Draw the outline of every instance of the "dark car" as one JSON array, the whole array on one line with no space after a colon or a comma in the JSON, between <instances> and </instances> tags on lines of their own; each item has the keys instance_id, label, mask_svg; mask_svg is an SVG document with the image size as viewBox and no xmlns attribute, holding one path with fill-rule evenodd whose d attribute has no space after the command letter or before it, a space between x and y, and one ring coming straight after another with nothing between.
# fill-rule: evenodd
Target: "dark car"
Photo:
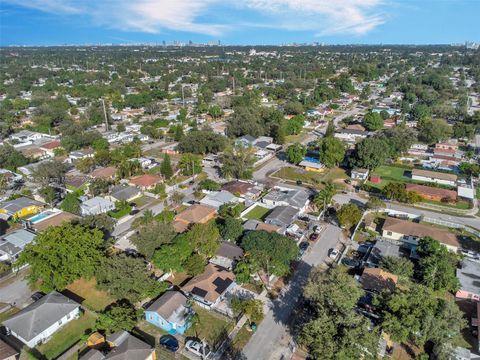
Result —
<instances>
[{"instance_id":1,"label":"dark car","mask_svg":"<svg viewBox=\"0 0 480 360\"><path fill-rule=\"evenodd\" d=\"M36 292L31 295L31 299L34 301L37 301L43 297L44 297L45 294L41 292Z\"/></svg>"},{"instance_id":2,"label":"dark car","mask_svg":"<svg viewBox=\"0 0 480 360\"><path fill-rule=\"evenodd\" d=\"M139 213L141 211L137 209L133 209L135 210L131 210L129 214L130 215L135 215Z\"/></svg>"},{"instance_id":3,"label":"dark car","mask_svg":"<svg viewBox=\"0 0 480 360\"><path fill-rule=\"evenodd\" d=\"M172 352L176 352L178 350L179 346L178 340L173 336L171 335L165 335L160 338L159 344L163 347Z\"/></svg>"},{"instance_id":4,"label":"dark car","mask_svg":"<svg viewBox=\"0 0 480 360\"><path fill-rule=\"evenodd\" d=\"M356 268L360 266L360 261L356 259L350 258L343 258L341 262L344 265L351 268Z\"/></svg>"},{"instance_id":5,"label":"dark car","mask_svg":"<svg viewBox=\"0 0 480 360\"><path fill-rule=\"evenodd\" d=\"M312 241L316 241L318 239L319 235L318 233L312 233L310 236L310 240Z\"/></svg>"},{"instance_id":6,"label":"dark car","mask_svg":"<svg viewBox=\"0 0 480 360\"><path fill-rule=\"evenodd\" d=\"M302 256L308 248L309 247L309 243L307 242L301 242L299 245L300 255Z\"/></svg>"},{"instance_id":7,"label":"dark car","mask_svg":"<svg viewBox=\"0 0 480 360\"><path fill-rule=\"evenodd\" d=\"M296 184L300 186L301 185L304 183L300 180L298 180L297 179Z\"/></svg>"}]
</instances>

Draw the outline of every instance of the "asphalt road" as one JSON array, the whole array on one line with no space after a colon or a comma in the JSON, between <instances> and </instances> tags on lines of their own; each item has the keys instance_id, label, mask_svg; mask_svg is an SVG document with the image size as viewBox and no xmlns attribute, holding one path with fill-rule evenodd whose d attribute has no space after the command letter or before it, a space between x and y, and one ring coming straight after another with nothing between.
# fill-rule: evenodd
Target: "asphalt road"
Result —
<instances>
[{"instance_id":1,"label":"asphalt road","mask_svg":"<svg viewBox=\"0 0 480 360\"><path fill-rule=\"evenodd\" d=\"M26 272L19 273L14 280L10 279L3 281L8 285L4 286L0 282L0 303L5 303L13 305L19 308L22 308L31 303L30 297L33 293L30 289L26 281L23 277Z\"/></svg>"},{"instance_id":2,"label":"asphalt road","mask_svg":"<svg viewBox=\"0 0 480 360\"><path fill-rule=\"evenodd\" d=\"M323 263L328 256L328 249L336 246L343 235L340 228L332 225L328 225L322 233L319 239L307 252L300 262L288 286L283 290L283 294L273 301L269 301L268 308L264 319L259 326L256 332L244 348L244 354L248 360L255 360L280 359L282 355L288 353L288 343L289 335L288 324L290 323L292 314L296 306L312 268Z\"/></svg>"}]
</instances>

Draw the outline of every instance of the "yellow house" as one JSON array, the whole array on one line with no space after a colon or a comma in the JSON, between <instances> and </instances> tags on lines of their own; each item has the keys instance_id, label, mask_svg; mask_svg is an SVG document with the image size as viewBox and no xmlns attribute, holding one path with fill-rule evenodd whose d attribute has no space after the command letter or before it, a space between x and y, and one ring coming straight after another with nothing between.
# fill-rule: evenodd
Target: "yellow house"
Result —
<instances>
[{"instance_id":1,"label":"yellow house","mask_svg":"<svg viewBox=\"0 0 480 360\"><path fill-rule=\"evenodd\" d=\"M299 166L303 167L306 171L319 172L319 173L324 171L324 165L319 162L317 162L306 160L304 160L299 163Z\"/></svg>"},{"instance_id":2,"label":"yellow house","mask_svg":"<svg viewBox=\"0 0 480 360\"><path fill-rule=\"evenodd\" d=\"M38 213L44 206L44 204L38 201L25 197L21 197L16 199L0 203L0 217L6 220L11 218L15 219L26 217L26 216Z\"/></svg>"}]
</instances>

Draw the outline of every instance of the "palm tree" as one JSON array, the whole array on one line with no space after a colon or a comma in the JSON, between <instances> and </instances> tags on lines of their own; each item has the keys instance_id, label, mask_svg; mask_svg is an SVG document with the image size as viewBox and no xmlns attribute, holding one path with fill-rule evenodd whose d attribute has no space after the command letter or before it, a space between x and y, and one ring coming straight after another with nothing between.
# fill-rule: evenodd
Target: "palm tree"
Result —
<instances>
[{"instance_id":1,"label":"palm tree","mask_svg":"<svg viewBox=\"0 0 480 360\"><path fill-rule=\"evenodd\" d=\"M322 190L315 196L314 201L315 205L320 209L324 209L323 210L324 213L326 209L331 202L336 192L335 186L332 182L328 182Z\"/></svg>"}]
</instances>

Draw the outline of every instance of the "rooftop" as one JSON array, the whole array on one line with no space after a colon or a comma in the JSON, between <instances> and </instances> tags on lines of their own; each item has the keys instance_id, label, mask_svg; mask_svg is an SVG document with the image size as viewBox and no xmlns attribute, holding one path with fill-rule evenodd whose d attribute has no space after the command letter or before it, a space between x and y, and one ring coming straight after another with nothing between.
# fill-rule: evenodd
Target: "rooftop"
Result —
<instances>
[{"instance_id":1,"label":"rooftop","mask_svg":"<svg viewBox=\"0 0 480 360\"><path fill-rule=\"evenodd\" d=\"M203 273L191 279L182 289L184 291L205 299L210 302L215 302L227 289L234 281L235 277L233 273L219 266L209 263L206 267Z\"/></svg>"},{"instance_id":2,"label":"rooftop","mask_svg":"<svg viewBox=\"0 0 480 360\"><path fill-rule=\"evenodd\" d=\"M418 176L432 178L442 180L452 181L456 181L457 179L457 175L444 173L440 172L431 171L418 169L413 169L412 172L412 176Z\"/></svg>"},{"instance_id":3,"label":"rooftop","mask_svg":"<svg viewBox=\"0 0 480 360\"><path fill-rule=\"evenodd\" d=\"M461 268L456 268L456 275L459 281L460 281L461 289L462 290L475 294L480 295L480 262L472 259L464 258L461 263Z\"/></svg>"}]
</instances>

